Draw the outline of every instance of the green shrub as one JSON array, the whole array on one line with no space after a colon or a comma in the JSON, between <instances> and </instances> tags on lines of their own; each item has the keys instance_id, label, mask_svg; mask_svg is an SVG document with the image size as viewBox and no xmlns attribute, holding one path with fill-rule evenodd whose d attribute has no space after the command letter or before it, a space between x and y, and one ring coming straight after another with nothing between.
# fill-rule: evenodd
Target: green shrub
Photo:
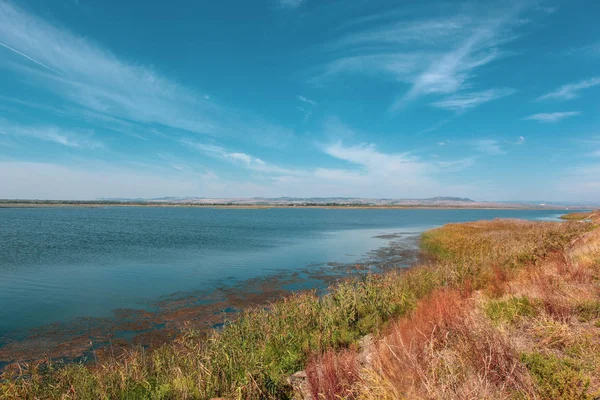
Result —
<instances>
[{"instance_id":1,"label":"green shrub","mask_svg":"<svg viewBox=\"0 0 600 400\"><path fill-rule=\"evenodd\" d=\"M554 355L533 352L521 355L521 360L527 367L534 379L540 398L550 400L558 399L573 400L579 400L592 399L592 396L587 393L590 385L590 381L588 377L583 374L580 367L571 360L559 358Z\"/></svg>"}]
</instances>

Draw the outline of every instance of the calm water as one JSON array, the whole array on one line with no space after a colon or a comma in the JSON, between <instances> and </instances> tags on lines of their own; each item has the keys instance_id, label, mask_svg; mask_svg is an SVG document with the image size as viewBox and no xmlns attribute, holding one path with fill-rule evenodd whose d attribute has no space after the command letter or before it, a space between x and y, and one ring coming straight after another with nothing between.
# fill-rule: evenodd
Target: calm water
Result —
<instances>
[{"instance_id":1,"label":"calm water","mask_svg":"<svg viewBox=\"0 0 600 400\"><path fill-rule=\"evenodd\" d=\"M178 292L210 290L216 286L327 262L352 262L360 259L369 251L385 245L385 240L374 237L382 234L420 232L428 228L451 222L511 217L530 219L553 219L559 214L555 211L505 210L434 210L244 209L109 207L105 208L68 208L0 209L0 336L11 331L56 322L66 322L78 316L108 316L114 308L139 308L166 295Z\"/></svg>"}]
</instances>

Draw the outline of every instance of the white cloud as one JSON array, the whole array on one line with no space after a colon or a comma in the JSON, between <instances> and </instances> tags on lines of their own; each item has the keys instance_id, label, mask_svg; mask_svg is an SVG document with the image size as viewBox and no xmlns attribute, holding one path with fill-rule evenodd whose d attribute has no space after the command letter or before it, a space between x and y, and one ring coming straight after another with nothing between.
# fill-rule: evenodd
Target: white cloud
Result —
<instances>
[{"instance_id":1,"label":"white cloud","mask_svg":"<svg viewBox=\"0 0 600 400\"><path fill-rule=\"evenodd\" d=\"M39 65L53 72L58 73L60 73L54 69L50 67L19 51L1 42L0 41L0 46L1 46L17 54L22 56L38 65Z\"/></svg>"},{"instance_id":2,"label":"white cloud","mask_svg":"<svg viewBox=\"0 0 600 400\"><path fill-rule=\"evenodd\" d=\"M159 126L205 134L238 136L253 138L261 137L266 145L283 141L292 131L265 122L246 113L222 107L206 95L187 88L150 67L118 58L115 54L89 40L67 30L49 23L6 1L0 1L0 51L13 54L12 61L5 57L0 57L0 61L10 71L23 77L23 81L40 90L47 90L76 110L69 115L76 117L80 112L98 116L97 122L104 116L115 118L144 126Z\"/></svg>"},{"instance_id":3,"label":"white cloud","mask_svg":"<svg viewBox=\"0 0 600 400\"><path fill-rule=\"evenodd\" d=\"M523 145L521 144L525 143L525 139L526 140L524 136L519 136L519 137L515 143L517 145Z\"/></svg>"},{"instance_id":4,"label":"white cloud","mask_svg":"<svg viewBox=\"0 0 600 400\"><path fill-rule=\"evenodd\" d=\"M296 98L302 102L307 103L313 106L316 105L316 102L303 96L299 95Z\"/></svg>"},{"instance_id":5,"label":"white cloud","mask_svg":"<svg viewBox=\"0 0 600 400\"><path fill-rule=\"evenodd\" d=\"M476 32L469 38L457 49L451 51L436 59L428 66L426 70L416 77L409 92L396 102L394 108L400 107L408 101L427 94L444 94L456 92L464 86L467 80L471 78L473 70L490 62L499 57L500 53L496 49L488 47L485 43L493 39L496 32L490 28Z\"/></svg>"},{"instance_id":6,"label":"white cloud","mask_svg":"<svg viewBox=\"0 0 600 400\"><path fill-rule=\"evenodd\" d=\"M435 164L446 172L455 172L460 171L473 166L478 158L476 157L470 157L458 160L448 161L439 161Z\"/></svg>"},{"instance_id":7,"label":"white cloud","mask_svg":"<svg viewBox=\"0 0 600 400\"><path fill-rule=\"evenodd\" d=\"M268 189L263 188L256 196L274 192L279 195L310 196L367 196L402 197L429 196L448 188L446 183L442 184L435 179L435 175L454 172L473 165L474 158L427 163L408 153L386 153L379 151L374 144L345 145L341 140L335 140L319 147L322 152L336 159L348 163L343 167L326 167L291 168L269 163L253 155L232 151L219 146L188 141L182 143L209 156L224 160L254 173L261 173L260 179L267 179ZM341 124L330 123L325 128L335 136L345 129Z\"/></svg>"},{"instance_id":8,"label":"white cloud","mask_svg":"<svg viewBox=\"0 0 600 400\"><path fill-rule=\"evenodd\" d=\"M494 155L502 155L506 153L502 148L498 141L492 140L482 139L484 140L477 140L471 143L479 152Z\"/></svg>"},{"instance_id":9,"label":"white cloud","mask_svg":"<svg viewBox=\"0 0 600 400\"><path fill-rule=\"evenodd\" d=\"M312 115L313 111L312 110L317 104L316 102L304 96L298 95L297 98L300 102L305 103L301 106L296 107L304 116L304 122L306 123Z\"/></svg>"},{"instance_id":10,"label":"white cloud","mask_svg":"<svg viewBox=\"0 0 600 400\"><path fill-rule=\"evenodd\" d=\"M372 174L403 176L408 177L412 175L417 176L421 176L427 171L428 167L425 163L420 162L417 158L411 156L407 153L388 154L379 152L373 144L363 144L349 147L343 146L341 141L324 147L324 152L333 157L359 165Z\"/></svg>"},{"instance_id":11,"label":"white cloud","mask_svg":"<svg viewBox=\"0 0 600 400\"><path fill-rule=\"evenodd\" d=\"M517 17L525 7L519 5L502 8L502 6L481 8L472 7L467 15L463 7L454 8L456 14L434 19L424 19L417 15L403 14L404 19L395 21L394 23L349 34L329 44L328 48L336 57L327 64L322 74L314 79L318 84L325 79L344 72L360 73L376 76L383 76L410 85L410 89L394 103L392 109L396 109L421 96L431 94L450 94L469 87L477 69L508 54L501 50L501 46L515 39L514 28L526 23Z\"/></svg>"},{"instance_id":12,"label":"white cloud","mask_svg":"<svg viewBox=\"0 0 600 400\"><path fill-rule=\"evenodd\" d=\"M272 174L286 174L293 173L293 171L275 166L267 163L261 159L245 153L233 151L231 151L219 146L201 143L189 140L182 140L182 144L200 151L209 156L227 161L244 167L253 171Z\"/></svg>"},{"instance_id":13,"label":"white cloud","mask_svg":"<svg viewBox=\"0 0 600 400\"><path fill-rule=\"evenodd\" d=\"M47 199L92 199L117 197L146 198L170 196L177 197L201 197L224 198L293 196L298 197L328 197L332 196L353 197L393 197L404 198L429 197L449 192L471 195L473 188L466 186L456 186L446 182L439 182L429 175L437 170L441 173L464 167L465 161L430 167L413 159L403 166L405 157L380 153L371 146L344 147L339 144L333 152L339 157L352 159L357 168L316 168L309 170L289 170L287 174L269 171L262 178L227 180L210 171L198 173L183 165L170 162L166 170L151 164L133 164L129 167L118 167L105 163L86 165L80 163L76 166L34 162L0 161L0 198ZM236 165L253 170L254 156L234 155ZM363 157L375 155L383 164L371 162Z\"/></svg>"},{"instance_id":14,"label":"white cloud","mask_svg":"<svg viewBox=\"0 0 600 400\"><path fill-rule=\"evenodd\" d=\"M445 125L451 121L451 119L446 119L444 120L439 121L441 122L436 123L433 125L418 132L419 135L424 134L430 133L440 128Z\"/></svg>"},{"instance_id":15,"label":"white cloud","mask_svg":"<svg viewBox=\"0 0 600 400\"><path fill-rule=\"evenodd\" d=\"M575 98L579 96L579 91L600 85L600 77L596 77L589 79L585 80L575 83L563 85L554 91L548 93L539 97L537 100L555 99L560 100L566 100Z\"/></svg>"},{"instance_id":16,"label":"white cloud","mask_svg":"<svg viewBox=\"0 0 600 400\"><path fill-rule=\"evenodd\" d=\"M510 95L515 93L516 90L508 88L504 88L500 89L492 89L480 92L458 93L430 104L436 107L443 108L458 112L463 112L469 109L474 108L484 103Z\"/></svg>"},{"instance_id":17,"label":"white cloud","mask_svg":"<svg viewBox=\"0 0 600 400\"><path fill-rule=\"evenodd\" d=\"M465 34L465 29L472 26L473 22L471 18L459 15L442 18L420 20L416 18L411 21L407 21L397 22L389 26L382 26L372 29L368 29L361 32L350 34L343 38L329 45L334 48L353 46L392 44L410 44L419 43L425 45L453 43L460 37Z\"/></svg>"},{"instance_id":18,"label":"white cloud","mask_svg":"<svg viewBox=\"0 0 600 400\"><path fill-rule=\"evenodd\" d=\"M11 123L4 120L0 119L0 135L12 136L16 138L20 138L27 137L49 142L72 148L103 148L104 144L96 140L92 139L93 135L93 131L79 131L67 130L54 126L27 126Z\"/></svg>"},{"instance_id":19,"label":"white cloud","mask_svg":"<svg viewBox=\"0 0 600 400\"><path fill-rule=\"evenodd\" d=\"M564 112L544 113L534 114L524 118L526 120L534 120L539 122L548 123L554 123L566 118L574 116L578 116L582 113L578 111L574 111L572 112Z\"/></svg>"},{"instance_id":20,"label":"white cloud","mask_svg":"<svg viewBox=\"0 0 600 400\"><path fill-rule=\"evenodd\" d=\"M397 81L404 82L410 82L412 77L416 75L420 69L425 67L429 59L432 59L435 55L422 53L397 53L395 54L369 54L354 56L349 56L341 57L327 64L322 74L312 80L313 83L319 83L326 79L345 72L377 76L383 75Z\"/></svg>"},{"instance_id":21,"label":"white cloud","mask_svg":"<svg viewBox=\"0 0 600 400\"><path fill-rule=\"evenodd\" d=\"M7 2L0 2L0 41L35 60L37 64L42 64L47 68L41 69L26 64L14 64L20 66L16 72L28 75L32 84L41 85L80 106L94 111L143 123L157 124L204 133L212 133L219 129L218 123L210 115L211 106L204 99L173 81L166 78L149 68L119 60L116 56L85 39L52 25Z\"/></svg>"}]
</instances>

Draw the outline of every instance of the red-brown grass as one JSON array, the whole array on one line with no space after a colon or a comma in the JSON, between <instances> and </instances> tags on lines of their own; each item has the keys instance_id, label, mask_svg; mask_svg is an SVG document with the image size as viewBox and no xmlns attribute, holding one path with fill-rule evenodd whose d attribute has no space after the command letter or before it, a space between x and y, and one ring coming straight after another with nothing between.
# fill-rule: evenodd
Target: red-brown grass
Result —
<instances>
[{"instance_id":1,"label":"red-brown grass","mask_svg":"<svg viewBox=\"0 0 600 400\"><path fill-rule=\"evenodd\" d=\"M345 350L341 352L328 351L318 357L314 357L307 363L306 372L312 397L316 400L325 400L354 399L352 389L359 378L359 367L357 357L357 353L353 350Z\"/></svg>"},{"instance_id":2,"label":"red-brown grass","mask_svg":"<svg viewBox=\"0 0 600 400\"><path fill-rule=\"evenodd\" d=\"M531 385L517 354L508 341L490 326L485 319L474 313L472 301L463 297L459 291L440 290L433 293L431 297L421 302L411 317L403 319L394 325L389 334L381 341L376 351L376 367L394 393L388 398L432 398L503 397L508 397L509 392L520 391L524 393L531 393Z\"/></svg>"},{"instance_id":3,"label":"red-brown grass","mask_svg":"<svg viewBox=\"0 0 600 400\"><path fill-rule=\"evenodd\" d=\"M493 268L493 272L488 285L488 293L493 297L499 297L505 293L507 284L510 278L508 271L504 268L496 267Z\"/></svg>"}]
</instances>

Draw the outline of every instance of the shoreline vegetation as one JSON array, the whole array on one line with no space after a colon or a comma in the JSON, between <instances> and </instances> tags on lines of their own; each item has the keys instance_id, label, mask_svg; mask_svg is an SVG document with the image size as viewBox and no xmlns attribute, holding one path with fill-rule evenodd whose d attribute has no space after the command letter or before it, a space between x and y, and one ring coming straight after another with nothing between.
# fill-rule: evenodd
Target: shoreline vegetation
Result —
<instances>
[{"instance_id":1,"label":"shoreline vegetation","mask_svg":"<svg viewBox=\"0 0 600 400\"><path fill-rule=\"evenodd\" d=\"M571 215L566 222L533 222L518 220L495 220L446 225L423 234L420 245L426 261L409 269L351 278L334 285L322 297L313 291L293 294L281 300L248 309L218 331L207 334L188 329L172 341L152 351L142 348L96 357L87 364L44 361L9 365L0 379L0 399L293 399L396 399L400 398L593 399L600 391L600 212Z\"/></svg>"},{"instance_id":2,"label":"shoreline vegetation","mask_svg":"<svg viewBox=\"0 0 600 400\"><path fill-rule=\"evenodd\" d=\"M577 212L566 214L561 215L559 219L570 221L579 221L588 220L592 218L594 214L594 212L589 211L591 212Z\"/></svg>"}]
</instances>

